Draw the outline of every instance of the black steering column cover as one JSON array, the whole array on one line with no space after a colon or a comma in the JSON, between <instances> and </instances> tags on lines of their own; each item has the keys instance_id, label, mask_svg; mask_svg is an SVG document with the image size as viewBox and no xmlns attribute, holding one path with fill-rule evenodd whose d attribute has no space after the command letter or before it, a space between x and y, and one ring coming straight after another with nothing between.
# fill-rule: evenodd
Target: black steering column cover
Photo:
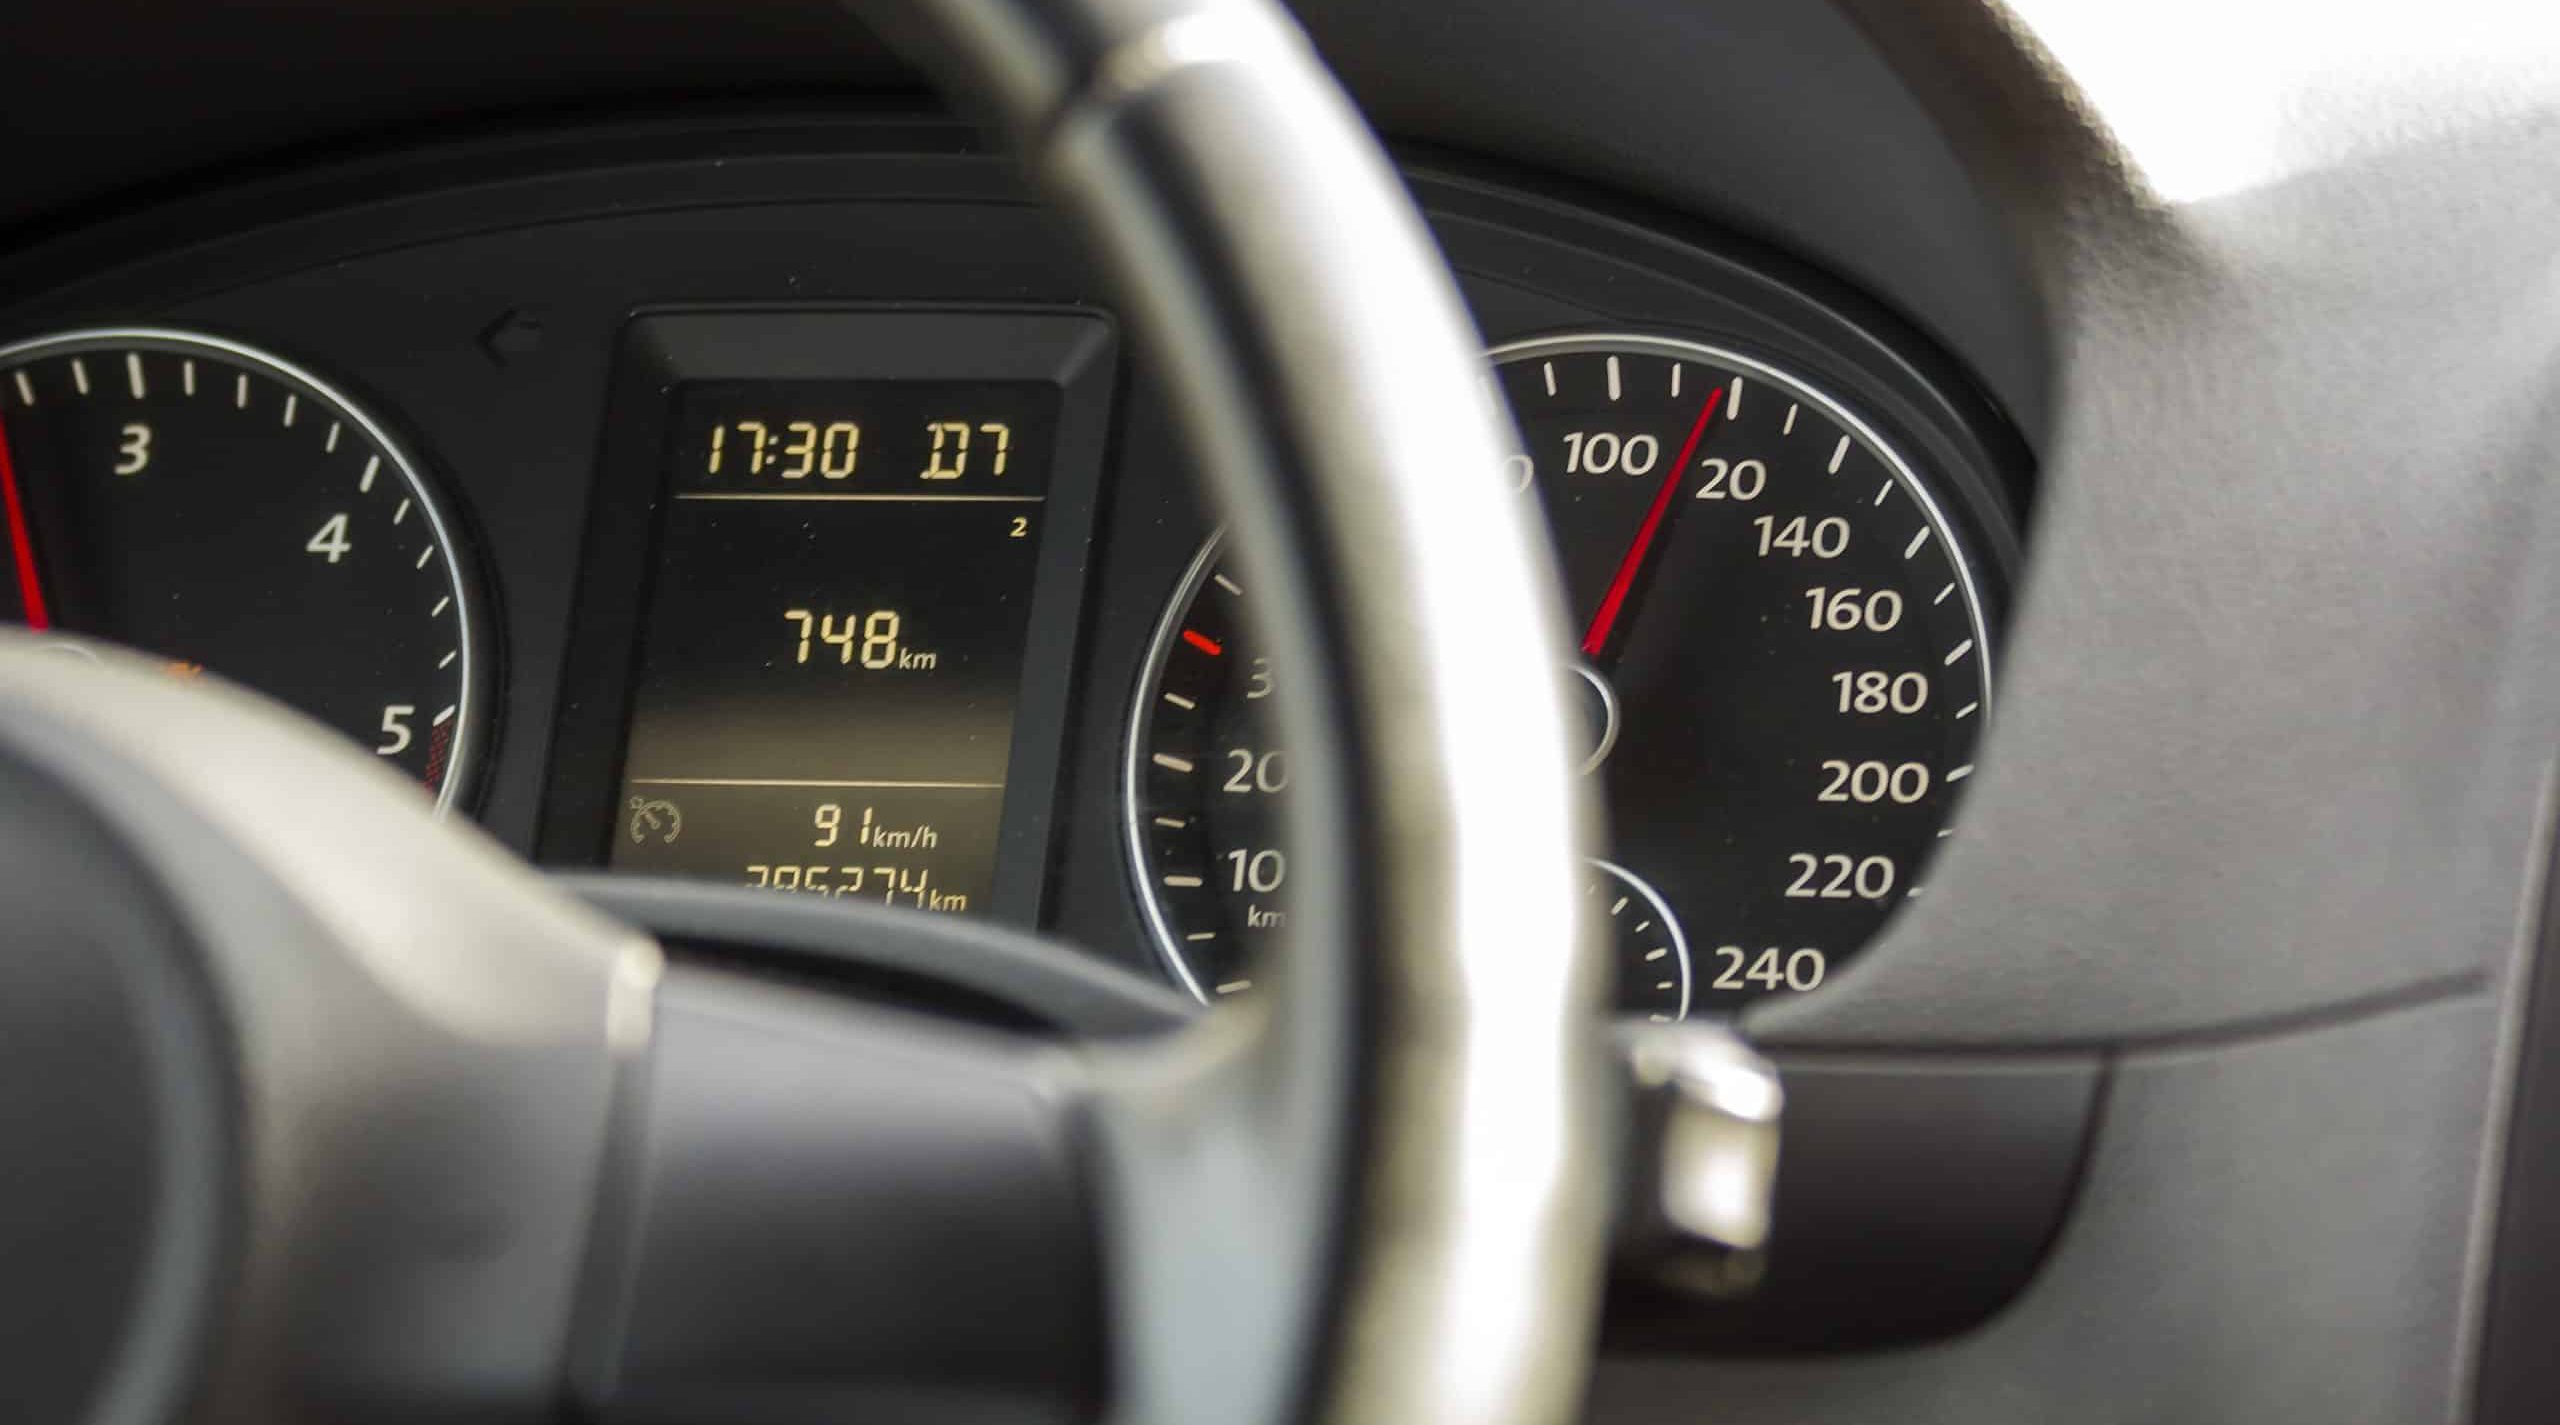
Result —
<instances>
[{"instance_id":1,"label":"black steering column cover","mask_svg":"<svg viewBox=\"0 0 2560 1425\"><path fill-rule=\"evenodd\" d=\"M166 1415L189 1390L206 1343L203 1328L225 1273L224 1235L239 1206L236 1105L218 1009L196 969L196 947L149 871L78 798L9 749L0 748L0 902L11 909L0 925L0 1250L0 1340L9 1344L8 1414L26 1420L147 1420Z\"/></svg>"},{"instance_id":2,"label":"black steering column cover","mask_svg":"<svg viewBox=\"0 0 2560 1425\"><path fill-rule=\"evenodd\" d=\"M645 1047L657 948L559 895L477 833L434 829L419 790L255 696L112 653L76 658L15 635L0 641L0 764L38 772L81 808L57 817L31 795L27 834L84 850L88 826L110 842L91 873L11 886L11 916L41 919L84 893L106 903L88 912L87 936L131 932L123 957L178 954L205 986L147 1030L202 1091L236 1097L228 1122L161 1113L156 1156L206 1199L187 1211L221 1259L219 1282L151 1301L177 1318L169 1327L136 1313L127 1329L210 1333L124 1365L87 1420L166 1421L182 1392L188 1420L286 1425L466 1418L557 1396L620 1065ZM44 1094L87 1063L83 1051L30 1074ZM4 1052L21 1064L47 1045L14 1038ZM155 1217L117 1216L120 1229L173 1221L165 1204ZM105 1216L118 1204L101 1193L89 1210Z\"/></svg>"}]
</instances>

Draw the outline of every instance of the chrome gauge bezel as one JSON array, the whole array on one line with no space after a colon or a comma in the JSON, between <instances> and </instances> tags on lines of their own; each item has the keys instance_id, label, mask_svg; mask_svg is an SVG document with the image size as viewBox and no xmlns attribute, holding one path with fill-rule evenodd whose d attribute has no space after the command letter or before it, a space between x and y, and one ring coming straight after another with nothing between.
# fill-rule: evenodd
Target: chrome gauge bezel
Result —
<instances>
[{"instance_id":1,"label":"chrome gauge bezel","mask_svg":"<svg viewBox=\"0 0 2560 1425\"><path fill-rule=\"evenodd\" d=\"M442 496L408 446L359 400L308 368L262 348L211 333L174 327L134 325L75 328L0 345L0 371L89 351L138 348L201 356L253 370L288 388L298 387L343 419L378 450L414 500L446 562L456 623L457 685L454 739L444 780L435 793L434 810L439 817L450 814L477 781L492 673L484 666L485 637L477 567Z\"/></svg>"}]
</instances>

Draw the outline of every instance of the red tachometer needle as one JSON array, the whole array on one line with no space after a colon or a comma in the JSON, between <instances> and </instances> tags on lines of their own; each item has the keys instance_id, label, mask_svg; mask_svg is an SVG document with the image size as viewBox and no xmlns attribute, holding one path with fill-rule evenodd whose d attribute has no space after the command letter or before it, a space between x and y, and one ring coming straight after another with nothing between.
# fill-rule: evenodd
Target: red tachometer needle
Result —
<instances>
[{"instance_id":1,"label":"red tachometer needle","mask_svg":"<svg viewBox=\"0 0 2560 1425\"><path fill-rule=\"evenodd\" d=\"M50 622L27 520L24 513L4 424L0 424L0 504L4 504L15 573L27 628L40 631L49 629Z\"/></svg>"},{"instance_id":2,"label":"red tachometer needle","mask_svg":"<svg viewBox=\"0 0 2560 1425\"><path fill-rule=\"evenodd\" d=\"M1641 570L1689 464L1724 394L1723 386L1712 389L1678 455L1663 480L1587 628L1579 647L1587 658L1598 658L1606 646L1632 587Z\"/></svg>"}]
</instances>

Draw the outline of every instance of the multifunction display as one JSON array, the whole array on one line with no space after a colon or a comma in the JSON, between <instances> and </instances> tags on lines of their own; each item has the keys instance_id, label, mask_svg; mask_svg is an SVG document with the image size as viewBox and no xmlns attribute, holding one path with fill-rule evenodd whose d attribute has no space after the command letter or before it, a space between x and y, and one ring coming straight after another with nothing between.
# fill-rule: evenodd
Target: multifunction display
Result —
<instances>
[{"instance_id":1,"label":"multifunction display","mask_svg":"<svg viewBox=\"0 0 2560 1425\"><path fill-rule=\"evenodd\" d=\"M1060 423L1061 387L1041 380L696 381L674 389L655 564L642 616L612 866L946 912L983 909L993 888Z\"/></svg>"}]
</instances>

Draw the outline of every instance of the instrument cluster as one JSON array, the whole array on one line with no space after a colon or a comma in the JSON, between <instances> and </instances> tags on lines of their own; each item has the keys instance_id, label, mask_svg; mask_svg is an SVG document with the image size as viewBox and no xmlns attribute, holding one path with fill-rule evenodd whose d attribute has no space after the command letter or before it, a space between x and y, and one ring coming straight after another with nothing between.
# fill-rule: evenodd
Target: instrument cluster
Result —
<instances>
[{"instance_id":1,"label":"instrument cluster","mask_svg":"<svg viewBox=\"0 0 2560 1425\"><path fill-rule=\"evenodd\" d=\"M843 150L737 164L681 152L600 174L569 160L540 180L415 197L405 222L317 197L296 219L83 274L0 314L0 494L9 534L0 612L73 656L113 643L256 688L325 722L436 800L551 864L700 878L1046 927L1212 1000L1246 992L1291 918L1290 752L1261 711L1288 669L1257 653L1252 595L1193 496L1149 373L1046 218L961 145L905 151L850 132ZM1414 181L1491 339L1490 376L1520 425L1520 455L1449 479L1500 481L1542 512L1579 642L1557 685L1583 711L1585 766L1610 814L1589 890L1617 948L1620 1008L1655 1020L1733 1011L1758 996L1811 993L1881 936L1952 835L1995 703L1998 643L2028 487L2019 440L1943 355L1846 288L1725 237L1554 202L1517 177L1417 171Z\"/></svg>"}]
</instances>

